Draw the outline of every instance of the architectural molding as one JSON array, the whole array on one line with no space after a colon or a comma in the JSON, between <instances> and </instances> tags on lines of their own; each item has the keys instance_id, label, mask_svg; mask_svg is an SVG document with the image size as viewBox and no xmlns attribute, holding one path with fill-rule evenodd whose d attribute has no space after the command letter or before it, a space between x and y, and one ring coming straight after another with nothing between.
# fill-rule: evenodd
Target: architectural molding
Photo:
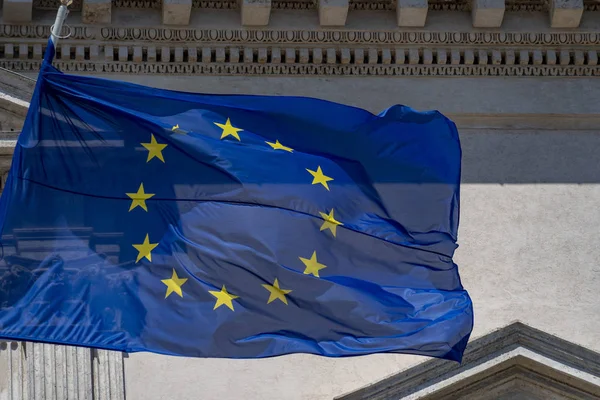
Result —
<instances>
[{"instance_id":1,"label":"architectural molding","mask_svg":"<svg viewBox=\"0 0 600 400\"><path fill-rule=\"evenodd\" d=\"M440 360L431 360L361 389L337 398L339 400L368 400L410 399L439 400L453 398L465 398L483 400L520 398L537 399L600 399L600 354L587 349L519 322L510 325L471 342L466 350L462 364Z\"/></svg>"},{"instance_id":2,"label":"architectural molding","mask_svg":"<svg viewBox=\"0 0 600 400\"><path fill-rule=\"evenodd\" d=\"M55 65L64 72L135 74L217 75L368 76L600 76L599 56L600 33L592 31L558 32L488 32L484 31L456 32L425 31L309 30L198 29L165 27L145 27L89 26L82 24L72 26L71 38L60 43L55 59ZM38 72L51 25L0 25L0 67L21 72Z\"/></svg>"}]
</instances>

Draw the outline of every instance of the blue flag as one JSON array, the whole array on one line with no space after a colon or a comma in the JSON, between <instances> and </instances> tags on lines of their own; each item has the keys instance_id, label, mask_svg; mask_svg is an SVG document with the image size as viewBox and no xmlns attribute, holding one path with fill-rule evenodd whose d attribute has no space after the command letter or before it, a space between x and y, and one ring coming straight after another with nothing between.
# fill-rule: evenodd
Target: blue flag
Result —
<instances>
[{"instance_id":1,"label":"blue flag","mask_svg":"<svg viewBox=\"0 0 600 400\"><path fill-rule=\"evenodd\" d=\"M194 357L257 358L302 352L334 357L387 352L423 355L460 361L473 327L472 302L461 284L454 258L459 216L460 146L456 126L439 112L418 112L404 106L393 106L377 116L358 108L310 98L278 96L220 95L184 93L95 78L62 74L45 59L25 124L15 149L12 166L0 203L1 245L0 278L0 339L37 341L134 352L143 351Z\"/></svg>"}]
</instances>

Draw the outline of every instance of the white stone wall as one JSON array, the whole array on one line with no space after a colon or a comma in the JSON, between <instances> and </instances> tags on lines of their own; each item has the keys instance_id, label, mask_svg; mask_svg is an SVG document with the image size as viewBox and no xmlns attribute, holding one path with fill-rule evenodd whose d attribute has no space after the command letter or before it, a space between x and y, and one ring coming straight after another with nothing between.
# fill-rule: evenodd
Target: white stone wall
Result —
<instances>
[{"instance_id":1,"label":"white stone wall","mask_svg":"<svg viewBox=\"0 0 600 400\"><path fill-rule=\"evenodd\" d=\"M227 93L289 94L314 96L360 106L376 112L396 103L403 103L419 109L438 109L459 121L463 151L463 177L459 247L456 256L463 282L473 298L475 309L474 339L516 320L600 352L600 159L600 81L592 79L547 78L317 78L167 77L127 76L114 78L180 90ZM189 359L146 354L132 354L125 361L127 398L132 400L189 399L268 399L312 400L329 399L371 383L425 360L419 356L379 355L350 359L328 359L302 355L296 355L264 360L219 360Z\"/></svg>"},{"instance_id":2,"label":"white stone wall","mask_svg":"<svg viewBox=\"0 0 600 400\"><path fill-rule=\"evenodd\" d=\"M458 252L455 259L459 266L464 286L469 290L475 305L474 339L517 320L596 351L600 351L600 193L600 81L594 78L420 77L401 78L353 77L248 77L114 76L110 78L181 90L222 93L287 94L319 97L362 107L376 113L398 102L419 109L438 109L453 118L459 125L463 150L463 178ZM421 356L379 355L349 359L327 359L314 356L296 355L263 360L217 360L191 359L136 353L123 360L127 400L191 399L301 399L311 400L330 399L376 381L424 360ZM91 387L95 399L117 399L122 397L118 353L104 353L91 360ZM19 376L10 378L12 371L39 379L44 385L51 381L22 368L30 361L0 347L0 399L26 399L19 390L31 390L29 386L19 386ZM60 387L46 389L57 399Z\"/></svg>"}]
</instances>

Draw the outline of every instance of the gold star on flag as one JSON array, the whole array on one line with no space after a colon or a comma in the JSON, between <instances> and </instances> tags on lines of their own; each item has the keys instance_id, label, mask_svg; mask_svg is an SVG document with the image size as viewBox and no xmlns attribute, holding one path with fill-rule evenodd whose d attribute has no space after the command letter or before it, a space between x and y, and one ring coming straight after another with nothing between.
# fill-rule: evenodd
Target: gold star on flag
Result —
<instances>
[{"instance_id":1,"label":"gold star on flag","mask_svg":"<svg viewBox=\"0 0 600 400\"><path fill-rule=\"evenodd\" d=\"M239 141L241 141L240 137L238 133L238 132L243 131L243 129L237 128L232 125L229 118L228 117L225 124L217 123L215 122L214 124L223 129L220 140L221 139L223 139L228 136L232 136L234 137Z\"/></svg>"},{"instance_id":2,"label":"gold star on flag","mask_svg":"<svg viewBox=\"0 0 600 400\"><path fill-rule=\"evenodd\" d=\"M342 225L343 227L343 224L335 219L334 214L334 209L331 209L330 213L328 214L322 212L318 212L324 220L323 224L321 225L320 230L321 231L328 229L331 231L334 237L336 236L336 229L338 225Z\"/></svg>"},{"instance_id":3,"label":"gold star on flag","mask_svg":"<svg viewBox=\"0 0 600 400\"><path fill-rule=\"evenodd\" d=\"M132 246L139 252L136 261L136 263L140 261L141 259L145 257L148 261L152 261L151 258L151 251L158 246L158 243L150 243L149 239L149 235L147 234L142 244L133 244Z\"/></svg>"},{"instance_id":4,"label":"gold star on flag","mask_svg":"<svg viewBox=\"0 0 600 400\"><path fill-rule=\"evenodd\" d=\"M161 144L157 142L153 134L151 134L151 143L141 143L143 147L144 147L149 151L147 161L148 162L155 157L162 161L164 163L165 161L162 154L162 150L167 147L167 144Z\"/></svg>"},{"instance_id":5,"label":"gold star on flag","mask_svg":"<svg viewBox=\"0 0 600 400\"><path fill-rule=\"evenodd\" d=\"M293 152L293 149L290 147L285 146L281 144L277 139L275 143L274 143L266 141L266 143L270 145L274 150L281 150L289 152Z\"/></svg>"},{"instance_id":6,"label":"gold star on flag","mask_svg":"<svg viewBox=\"0 0 600 400\"><path fill-rule=\"evenodd\" d=\"M306 268L304 272L304 274L311 274L316 277L319 277L319 271L322 269L326 268L327 266L318 262L317 259L316 251L314 251L310 259L302 258L304 257L300 257L298 258L302 261Z\"/></svg>"},{"instance_id":7,"label":"gold star on flag","mask_svg":"<svg viewBox=\"0 0 600 400\"><path fill-rule=\"evenodd\" d=\"M280 289L279 283L277 277L272 285L265 284L261 285L270 292L270 295L267 304L269 304L273 301L277 299L281 300L284 304L288 305L285 295L293 291L291 290Z\"/></svg>"},{"instance_id":8,"label":"gold star on flag","mask_svg":"<svg viewBox=\"0 0 600 400\"><path fill-rule=\"evenodd\" d=\"M334 180L331 178L323 174L323 172L320 166L318 166L317 171L315 171L308 169L307 170L313 177L312 185L321 183L327 190L329 190L328 183L326 182Z\"/></svg>"},{"instance_id":9,"label":"gold star on flag","mask_svg":"<svg viewBox=\"0 0 600 400\"><path fill-rule=\"evenodd\" d=\"M225 305L234 312L234 307L232 301L233 300L240 297L231 294L227 292L224 284L221 291L210 291L208 292L217 299L213 310L215 310L222 305Z\"/></svg>"},{"instance_id":10,"label":"gold star on flag","mask_svg":"<svg viewBox=\"0 0 600 400\"><path fill-rule=\"evenodd\" d=\"M177 131L175 130L179 129L179 125L177 124L175 125L170 129L173 131Z\"/></svg>"},{"instance_id":11,"label":"gold star on flag","mask_svg":"<svg viewBox=\"0 0 600 400\"><path fill-rule=\"evenodd\" d=\"M143 183L141 183L137 193L127 193L125 194L133 200L128 211L132 211L135 207L139 206L140 207L147 212L148 210L145 201L150 198L156 194L149 193L145 193L144 190Z\"/></svg>"},{"instance_id":12,"label":"gold star on flag","mask_svg":"<svg viewBox=\"0 0 600 400\"><path fill-rule=\"evenodd\" d=\"M161 280L161 282L167 286L165 297L165 300L168 296L174 292L181 297L183 297L181 286L189 279L187 278L179 278L174 268L172 272L172 278L168 279Z\"/></svg>"}]
</instances>

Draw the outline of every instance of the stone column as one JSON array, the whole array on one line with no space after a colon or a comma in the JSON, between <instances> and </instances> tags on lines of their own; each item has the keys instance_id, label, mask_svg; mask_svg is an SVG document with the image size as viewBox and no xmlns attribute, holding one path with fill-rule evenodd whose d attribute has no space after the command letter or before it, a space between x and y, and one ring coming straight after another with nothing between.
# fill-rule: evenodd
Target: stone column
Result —
<instances>
[{"instance_id":1,"label":"stone column","mask_svg":"<svg viewBox=\"0 0 600 400\"><path fill-rule=\"evenodd\" d=\"M64 346L26 342L0 342L0 400L125 400L125 389L123 373L123 353L103 350L97 351L82 347Z\"/></svg>"}]
</instances>

